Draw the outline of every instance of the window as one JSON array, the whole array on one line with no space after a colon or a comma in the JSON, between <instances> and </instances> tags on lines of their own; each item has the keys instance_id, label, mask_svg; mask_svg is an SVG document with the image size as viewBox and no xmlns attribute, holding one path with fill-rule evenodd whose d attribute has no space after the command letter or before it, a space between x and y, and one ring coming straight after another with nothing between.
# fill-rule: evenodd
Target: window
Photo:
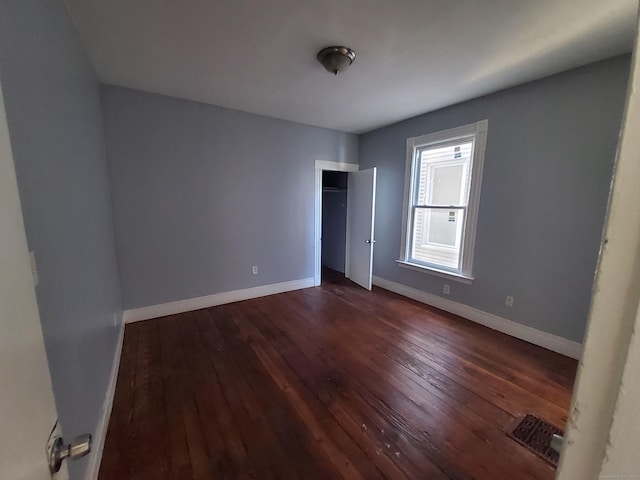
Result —
<instances>
[{"instance_id":1,"label":"window","mask_svg":"<svg viewBox=\"0 0 640 480\"><path fill-rule=\"evenodd\" d=\"M486 134L489 122L485 121L407 140L407 168L405 186L405 208L403 222L403 239L399 265L470 281L472 277L473 252Z\"/></svg>"}]
</instances>

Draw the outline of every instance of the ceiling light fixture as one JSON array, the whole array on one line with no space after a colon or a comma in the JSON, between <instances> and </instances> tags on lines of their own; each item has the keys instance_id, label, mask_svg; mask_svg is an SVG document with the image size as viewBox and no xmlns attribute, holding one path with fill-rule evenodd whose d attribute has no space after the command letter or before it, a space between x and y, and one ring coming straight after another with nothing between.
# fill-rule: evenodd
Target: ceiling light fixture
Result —
<instances>
[{"instance_id":1,"label":"ceiling light fixture","mask_svg":"<svg viewBox=\"0 0 640 480\"><path fill-rule=\"evenodd\" d=\"M335 75L343 71L352 64L356 56L355 52L350 48L342 46L332 46L322 49L317 55L318 61L323 65L326 70Z\"/></svg>"}]
</instances>

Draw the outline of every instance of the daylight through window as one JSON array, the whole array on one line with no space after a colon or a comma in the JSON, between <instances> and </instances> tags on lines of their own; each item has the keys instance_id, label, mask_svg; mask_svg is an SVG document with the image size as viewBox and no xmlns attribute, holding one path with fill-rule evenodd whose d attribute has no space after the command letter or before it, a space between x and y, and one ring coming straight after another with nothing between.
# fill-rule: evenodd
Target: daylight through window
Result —
<instances>
[{"instance_id":1,"label":"daylight through window","mask_svg":"<svg viewBox=\"0 0 640 480\"><path fill-rule=\"evenodd\" d=\"M408 140L407 188L405 230L403 234L404 246L400 262L412 266L446 272L465 277L471 277L471 268L481 173L487 122L483 121L475 124Z\"/></svg>"}]
</instances>

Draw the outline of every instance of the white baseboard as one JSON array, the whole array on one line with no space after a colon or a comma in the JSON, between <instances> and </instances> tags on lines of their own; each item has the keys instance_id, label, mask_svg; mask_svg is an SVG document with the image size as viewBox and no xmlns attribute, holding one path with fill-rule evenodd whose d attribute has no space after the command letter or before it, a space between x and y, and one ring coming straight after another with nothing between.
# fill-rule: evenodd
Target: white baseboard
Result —
<instances>
[{"instance_id":1,"label":"white baseboard","mask_svg":"<svg viewBox=\"0 0 640 480\"><path fill-rule=\"evenodd\" d=\"M514 337L575 359L579 359L582 352L582 344L554 335L536 329L468 306L379 277L373 276L373 284L382 288L459 316Z\"/></svg>"},{"instance_id":2,"label":"white baseboard","mask_svg":"<svg viewBox=\"0 0 640 480\"><path fill-rule=\"evenodd\" d=\"M115 348L110 377L105 396L101 417L92 438L91 454L85 476L85 480L97 480L103 453L109 421L112 409L114 398L120 362L123 345L125 325L122 316L118 322L119 330Z\"/></svg>"},{"instance_id":3,"label":"white baseboard","mask_svg":"<svg viewBox=\"0 0 640 480\"><path fill-rule=\"evenodd\" d=\"M311 287L314 287L314 277L303 279L226 292L183 300L133 309L124 311L124 323L129 323L206 308L229 303Z\"/></svg>"}]
</instances>

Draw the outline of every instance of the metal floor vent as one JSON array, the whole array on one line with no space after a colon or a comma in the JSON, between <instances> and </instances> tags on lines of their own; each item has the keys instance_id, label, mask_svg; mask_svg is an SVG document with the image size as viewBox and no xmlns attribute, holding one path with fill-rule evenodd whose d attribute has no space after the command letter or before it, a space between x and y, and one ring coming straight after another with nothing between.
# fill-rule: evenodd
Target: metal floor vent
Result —
<instances>
[{"instance_id":1,"label":"metal floor vent","mask_svg":"<svg viewBox=\"0 0 640 480\"><path fill-rule=\"evenodd\" d=\"M562 435L563 431L556 427L531 414L526 414L508 434L512 438L542 458L555 467L556 467L559 459L559 454L550 448L551 440L554 434Z\"/></svg>"}]
</instances>

